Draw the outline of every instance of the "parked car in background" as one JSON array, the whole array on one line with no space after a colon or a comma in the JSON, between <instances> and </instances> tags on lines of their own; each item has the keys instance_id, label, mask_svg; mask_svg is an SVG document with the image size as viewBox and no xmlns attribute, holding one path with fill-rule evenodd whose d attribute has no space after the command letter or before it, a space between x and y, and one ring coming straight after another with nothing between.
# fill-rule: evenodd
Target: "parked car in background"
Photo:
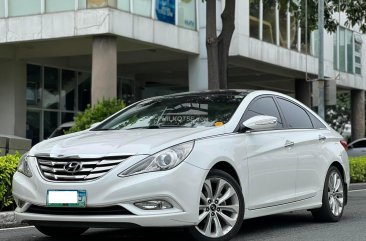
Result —
<instances>
[{"instance_id":1,"label":"parked car in background","mask_svg":"<svg viewBox=\"0 0 366 241\"><path fill-rule=\"evenodd\" d=\"M341 134L346 141L350 139L351 137L351 124L345 124L343 130L342 129Z\"/></svg>"},{"instance_id":2,"label":"parked car in background","mask_svg":"<svg viewBox=\"0 0 366 241\"><path fill-rule=\"evenodd\" d=\"M69 130L74 124L74 122L67 122L60 125L60 126L55 129L49 137L48 139L51 138L57 137L65 134L65 132Z\"/></svg>"},{"instance_id":3,"label":"parked car in background","mask_svg":"<svg viewBox=\"0 0 366 241\"><path fill-rule=\"evenodd\" d=\"M13 178L13 195L18 207L15 212L16 218L19 222L31 224L44 234L56 237L80 235L90 227L185 227L196 241L228 241L241 229L242 220L297 210L310 210L317 221L337 222L341 219L347 200L347 193L350 182L349 163L342 136L331 128L309 108L289 96L269 91L224 90L184 93L147 99L131 105L88 130L54 138L39 143L21 158L19 167Z\"/></svg>"},{"instance_id":4,"label":"parked car in background","mask_svg":"<svg viewBox=\"0 0 366 241\"><path fill-rule=\"evenodd\" d=\"M353 157L355 157L366 156L366 138L362 138L357 140L356 140L349 144L348 147L348 156Z\"/></svg>"}]
</instances>

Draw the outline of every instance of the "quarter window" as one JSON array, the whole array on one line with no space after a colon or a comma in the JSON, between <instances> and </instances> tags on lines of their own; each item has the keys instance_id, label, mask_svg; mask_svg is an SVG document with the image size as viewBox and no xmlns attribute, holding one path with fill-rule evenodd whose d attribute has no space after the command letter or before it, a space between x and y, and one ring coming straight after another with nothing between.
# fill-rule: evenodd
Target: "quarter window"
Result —
<instances>
[{"instance_id":1,"label":"quarter window","mask_svg":"<svg viewBox=\"0 0 366 241\"><path fill-rule=\"evenodd\" d=\"M287 123L288 128L291 129L312 129L313 127L312 123L309 116L304 109L303 109L297 105L292 103L292 102L285 100L281 98L277 98L279 104Z\"/></svg>"},{"instance_id":2,"label":"quarter window","mask_svg":"<svg viewBox=\"0 0 366 241\"><path fill-rule=\"evenodd\" d=\"M244 114L244 118L243 122L255 116L262 115L272 116L277 118L278 122L278 128L283 128L283 123L281 118L277 107L272 97L265 97L254 100L250 105Z\"/></svg>"}]
</instances>

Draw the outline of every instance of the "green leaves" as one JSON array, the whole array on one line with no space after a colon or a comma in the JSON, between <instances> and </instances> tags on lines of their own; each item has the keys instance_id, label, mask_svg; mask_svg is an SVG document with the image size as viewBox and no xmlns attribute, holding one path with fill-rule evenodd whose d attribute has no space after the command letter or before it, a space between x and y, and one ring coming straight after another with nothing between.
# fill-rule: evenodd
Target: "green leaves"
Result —
<instances>
[{"instance_id":1,"label":"green leaves","mask_svg":"<svg viewBox=\"0 0 366 241\"><path fill-rule=\"evenodd\" d=\"M13 176L16 171L20 158L21 157L19 153L12 155L9 154L0 158L0 211L4 209L5 208L12 208L14 202L12 196L11 188L12 180Z\"/></svg>"},{"instance_id":2,"label":"green leaves","mask_svg":"<svg viewBox=\"0 0 366 241\"><path fill-rule=\"evenodd\" d=\"M94 123L100 122L115 113L126 107L125 103L121 100L116 99L106 100L103 99L102 101L97 103L96 105L92 107L89 105L85 111L83 112L85 113L80 113L74 118L75 124L66 134L72 133L88 129Z\"/></svg>"},{"instance_id":3,"label":"green leaves","mask_svg":"<svg viewBox=\"0 0 366 241\"><path fill-rule=\"evenodd\" d=\"M355 183L362 182L366 182L366 157L356 157L354 158L350 158L350 169L351 173L350 174L351 178L351 182Z\"/></svg>"}]
</instances>

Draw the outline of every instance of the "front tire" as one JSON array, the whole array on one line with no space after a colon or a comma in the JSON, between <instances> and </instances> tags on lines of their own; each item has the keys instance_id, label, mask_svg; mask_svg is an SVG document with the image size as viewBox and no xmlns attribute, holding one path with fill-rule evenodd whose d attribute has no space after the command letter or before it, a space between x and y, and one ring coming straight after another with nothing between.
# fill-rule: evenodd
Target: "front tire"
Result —
<instances>
[{"instance_id":1,"label":"front tire","mask_svg":"<svg viewBox=\"0 0 366 241\"><path fill-rule=\"evenodd\" d=\"M344 200L345 194L344 181L342 176L339 170L335 166L331 166L328 171L325 182L323 192L322 203L322 207L318 209L312 210L312 214L315 219L319 221L326 222L338 222L343 214L345 199Z\"/></svg>"},{"instance_id":2,"label":"front tire","mask_svg":"<svg viewBox=\"0 0 366 241\"><path fill-rule=\"evenodd\" d=\"M57 238L58 237L75 237L79 236L83 233L88 230L88 228L84 228L66 227L57 227L45 226L41 226L35 225L36 229L42 233L48 236Z\"/></svg>"},{"instance_id":3,"label":"front tire","mask_svg":"<svg viewBox=\"0 0 366 241\"><path fill-rule=\"evenodd\" d=\"M245 205L244 200L240 186L234 178L225 172L220 170L211 170L205 180L202 190L200 199L199 216L199 220L197 225L189 229L190 234L195 240L202 241L227 241L237 234L242 224L244 216L244 207Z\"/></svg>"}]
</instances>

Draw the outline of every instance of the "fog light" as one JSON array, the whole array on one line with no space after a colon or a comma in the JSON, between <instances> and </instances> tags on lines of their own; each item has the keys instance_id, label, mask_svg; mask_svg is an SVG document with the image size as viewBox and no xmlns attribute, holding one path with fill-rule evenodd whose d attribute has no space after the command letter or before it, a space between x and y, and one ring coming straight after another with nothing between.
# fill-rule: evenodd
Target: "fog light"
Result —
<instances>
[{"instance_id":1,"label":"fog light","mask_svg":"<svg viewBox=\"0 0 366 241\"><path fill-rule=\"evenodd\" d=\"M148 201L144 201L135 203L134 205L139 208L145 210L162 210L169 209L173 208L173 205L166 201L162 200L152 200Z\"/></svg>"}]
</instances>

